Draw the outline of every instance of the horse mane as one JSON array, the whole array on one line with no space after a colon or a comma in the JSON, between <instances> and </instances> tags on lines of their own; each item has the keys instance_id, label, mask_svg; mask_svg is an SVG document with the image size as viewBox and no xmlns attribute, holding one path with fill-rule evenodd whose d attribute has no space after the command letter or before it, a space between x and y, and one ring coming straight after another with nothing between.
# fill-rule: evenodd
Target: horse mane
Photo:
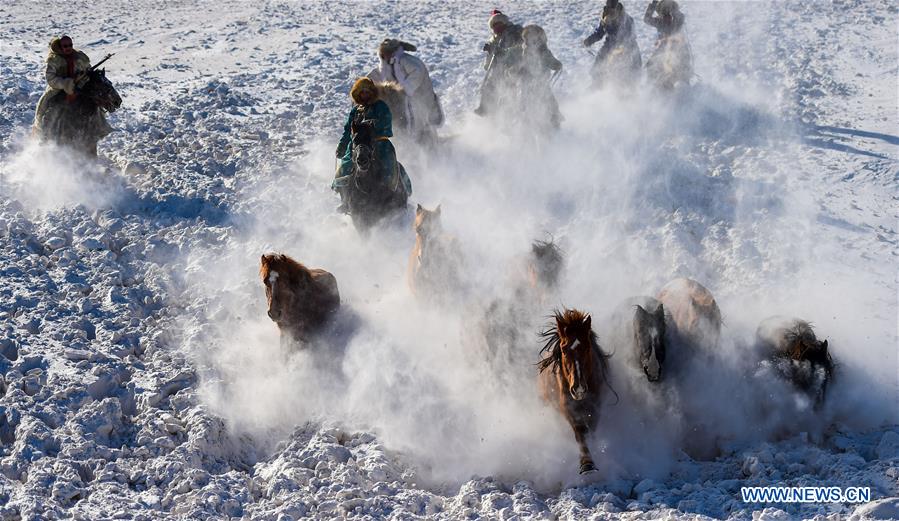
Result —
<instances>
[{"instance_id":1,"label":"horse mane","mask_svg":"<svg viewBox=\"0 0 899 521\"><path fill-rule=\"evenodd\" d=\"M534 261L534 266L538 271L541 277L545 277L546 281L549 285L554 286L558 281L561 269L564 264L564 253L555 243L552 237L548 241L536 240L531 244L531 251Z\"/></svg>"},{"instance_id":2,"label":"horse mane","mask_svg":"<svg viewBox=\"0 0 899 521\"><path fill-rule=\"evenodd\" d=\"M789 348L786 354L790 359L798 361L808 361L814 364L822 364L827 372L832 374L836 365L833 361L828 350L825 357L814 356L818 350L818 342L811 323L804 321L798 321L795 325L787 330L784 336Z\"/></svg>"},{"instance_id":3,"label":"horse mane","mask_svg":"<svg viewBox=\"0 0 899 521\"><path fill-rule=\"evenodd\" d=\"M276 253L270 253L262 256L260 268L260 277L263 281L267 279L271 271L276 271L282 276L286 277L291 283L312 282L313 278L308 268L301 263L284 254Z\"/></svg>"},{"instance_id":4,"label":"horse mane","mask_svg":"<svg viewBox=\"0 0 899 521\"><path fill-rule=\"evenodd\" d=\"M562 324L563 327L584 321L590 314L574 309L566 309L562 311L555 309L552 314L553 321L539 335L545 342L540 354L547 353L537 364L540 373L550 368L556 374L561 364L562 353L561 349L558 324ZM594 353L599 361L603 382L619 400L618 394L610 384L607 373L608 367L608 359L612 356L601 349L596 333L591 329L588 337Z\"/></svg>"}]
</instances>

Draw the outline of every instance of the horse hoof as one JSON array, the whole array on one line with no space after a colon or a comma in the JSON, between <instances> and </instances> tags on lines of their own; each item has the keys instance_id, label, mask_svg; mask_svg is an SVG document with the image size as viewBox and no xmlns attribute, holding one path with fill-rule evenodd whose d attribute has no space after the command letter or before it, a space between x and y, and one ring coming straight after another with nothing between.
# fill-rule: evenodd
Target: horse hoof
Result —
<instances>
[{"instance_id":1,"label":"horse hoof","mask_svg":"<svg viewBox=\"0 0 899 521\"><path fill-rule=\"evenodd\" d=\"M586 474L598 471L593 463L584 463L580 465L579 472L580 475Z\"/></svg>"}]
</instances>

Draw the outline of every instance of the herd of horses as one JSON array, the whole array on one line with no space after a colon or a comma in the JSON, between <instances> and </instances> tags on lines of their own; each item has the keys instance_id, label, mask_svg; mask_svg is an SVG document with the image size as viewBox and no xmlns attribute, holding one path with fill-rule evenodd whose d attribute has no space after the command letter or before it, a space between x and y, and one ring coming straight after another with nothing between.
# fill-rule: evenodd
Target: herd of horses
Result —
<instances>
[{"instance_id":1,"label":"herd of horses","mask_svg":"<svg viewBox=\"0 0 899 521\"><path fill-rule=\"evenodd\" d=\"M601 347L589 313L574 308L555 311L550 325L540 334L545 345L538 350L537 338L508 326L512 316L533 311L547 300L544 295L557 287L564 264L563 252L551 241L536 241L526 256L526 274L514 295L494 301L481 312L484 359L503 365L514 361L536 380L542 397L556 408L571 426L580 449L579 473L591 472L596 468L587 444L588 433L596 430L603 393L613 391L609 381L609 353ZM646 385L659 387L669 378L668 360L673 349L710 353L718 346L723 318L713 294L698 281L679 277L665 285L655 296L629 297L617 307L609 324L618 324L616 333L607 335L628 366L645 377ZM311 269L285 255L270 252L261 257L260 277L265 287L269 316L279 327L283 345L306 347L320 344L313 341L334 320L341 305L336 278L324 269ZM764 358L790 383L819 408L824 402L828 383L832 380L835 366L829 354L827 340L819 341L809 323L801 319L776 316L764 320L757 329L756 342ZM417 298L429 300L436 305L457 305L461 302L459 293L464 291L459 241L441 229L439 205L434 211L417 206L414 226L416 241L409 258L408 281L410 292ZM513 356L508 350L531 354L533 363L521 364L521 356Z\"/></svg>"}]
</instances>

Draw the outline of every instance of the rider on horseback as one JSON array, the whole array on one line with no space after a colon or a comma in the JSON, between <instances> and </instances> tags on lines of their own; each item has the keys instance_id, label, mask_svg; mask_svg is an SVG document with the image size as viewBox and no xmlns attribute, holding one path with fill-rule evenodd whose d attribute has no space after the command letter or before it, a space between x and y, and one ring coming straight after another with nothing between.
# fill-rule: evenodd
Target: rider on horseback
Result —
<instances>
[{"instance_id":1,"label":"rider on horseback","mask_svg":"<svg viewBox=\"0 0 899 521\"><path fill-rule=\"evenodd\" d=\"M683 30L685 17L675 0L653 0L648 6L644 16L644 22L658 30L658 36L653 53L647 61L646 66L648 75L655 80L658 85L670 89L679 84L688 84L693 75L692 53Z\"/></svg>"},{"instance_id":2,"label":"rider on horseback","mask_svg":"<svg viewBox=\"0 0 899 521\"><path fill-rule=\"evenodd\" d=\"M48 86L41 98L36 109L33 127L33 132L42 138L69 142L78 141L78 136L68 136L58 135L53 129L58 127L52 119L60 117L65 103L71 104L78 99L78 89L87 79L87 74L91 67L90 60L86 54L74 48L72 39L65 35L51 40L45 74ZM81 124L86 133L97 139L104 137L112 130L101 110L97 110L87 116ZM86 151L96 157L96 140L85 144Z\"/></svg>"},{"instance_id":3,"label":"rider on horseback","mask_svg":"<svg viewBox=\"0 0 899 521\"><path fill-rule=\"evenodd\" d=\"M547 37L543 28L537 25L528 25L523 28L522 35L523 42L522 49L522 56L518 73L521 83L521 95L522 101L527 100L537 109L539 122L558 130L562 120L557 101L552 91L553 77L561 72L563 65L552 53L548 47Z\"/></svg>"},{"instance_id":4,"label":"rider on horseback","mask_svg":"<svg viewBox=\"0 0 899 521\"><path fill-rule=\"evenodd\" d=\"M583 41L584 46L588 47L605 38L603 45L597 55L591 72L595 85L606 80L604 72L610 72L624 77L618 79L631 80L636 80L642 65L641 57L634 29L634 23L632 17L625 13L624 7L619 0L607 0L603 9L600 23L594 32Z\"/></svg>"},{"instance_id":5,"label":"rider on horseback","mask_svg":"<svg viewBox=\"0 0 899 521\"><path fill-rule=\"evenodd\" d=\"M492 34L489 41L484 44L483 50L488 53L484 66L486 74L480 90L481 97L479 106L475 109L475 113L480 116L484 116L492 111L496 111L500 101L518 81L514 76L518 71L522 55L522 27L511 22L507 16L498 10L493 10L488 22Z\"/></svg>"},{"instance_id":6,"label":"rider on horseback","mask_svg":"<svg viewBox=\"0 0 899 521\"><path fill-rule=\"evenodd\" d=\"M359 167L360 160L357 150L357 143L370 142L372 157L364 159L366 163L370 160L376 174L384 185L393 185L397 178L408 196L412 192L411 182L403 169L398 166L395 149L389 139L392 135L392 116L387 104L379 98L378 88L369 77L361 77L354 83L350 94L354 104L344 126L344 131L336 151L336 156L342 161L331 187L340 194L342 200L341 211L346 211L346 192L354 173L354 169Z\"/></svg>"}]
</instances>

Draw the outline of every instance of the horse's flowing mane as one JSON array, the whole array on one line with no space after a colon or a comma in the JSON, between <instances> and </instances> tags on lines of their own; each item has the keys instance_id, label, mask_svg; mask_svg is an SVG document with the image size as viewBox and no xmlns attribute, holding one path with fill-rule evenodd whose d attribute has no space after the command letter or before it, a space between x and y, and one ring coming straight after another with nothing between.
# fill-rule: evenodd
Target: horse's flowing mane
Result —
<instances>
[{"instance_id":1,"label":"horse's flowing mane","mask_svg":"<svg viewBox=\"0 0 899 521\"><path fill-rule=\"evenodd\" d=\"M558 366L561 362L561 349L559 331L559 323L562 327L582 323L587 318L588 314L574 309L565 309L564 311L554 310L553 320L546 329L539 334L546 342L540 352L549 354L537 363L541 372L551 367L554 372L558 370ZM590 329L589 338L593 351L597 354L604 373L607 365L607 359L612 356L601 350L596 333Z\"/></svg>"},{"instance_id":2,"label":"horse's flowing mane","mask_svg":"<svg viewBox=\"0 0 899 521\"><path fill-rule=\"evenodd\" d=\"M793 360L800 361L809 361L815 364L819 364L823 365L828 374L832 374L836 366L828 352L822 356L814 330L811 323L803 321L798 321L795 325L787 330L784 337L789 347L787 356Z\"/></svg>"},{"instance_id":3,"label":"horse's flowing mane","mask_svg":"<svg viewBox=\"0 0 899 521\"><path fill-rule=\"evenodd\" d=\"M260 270L260 276L263 281L267 279L271 271L276 271L281 276L285 277L292 283L308 282L312 280L312 275L307 267L284 254L271 253L262 256Z\"/></svg>"}]
</instances>

